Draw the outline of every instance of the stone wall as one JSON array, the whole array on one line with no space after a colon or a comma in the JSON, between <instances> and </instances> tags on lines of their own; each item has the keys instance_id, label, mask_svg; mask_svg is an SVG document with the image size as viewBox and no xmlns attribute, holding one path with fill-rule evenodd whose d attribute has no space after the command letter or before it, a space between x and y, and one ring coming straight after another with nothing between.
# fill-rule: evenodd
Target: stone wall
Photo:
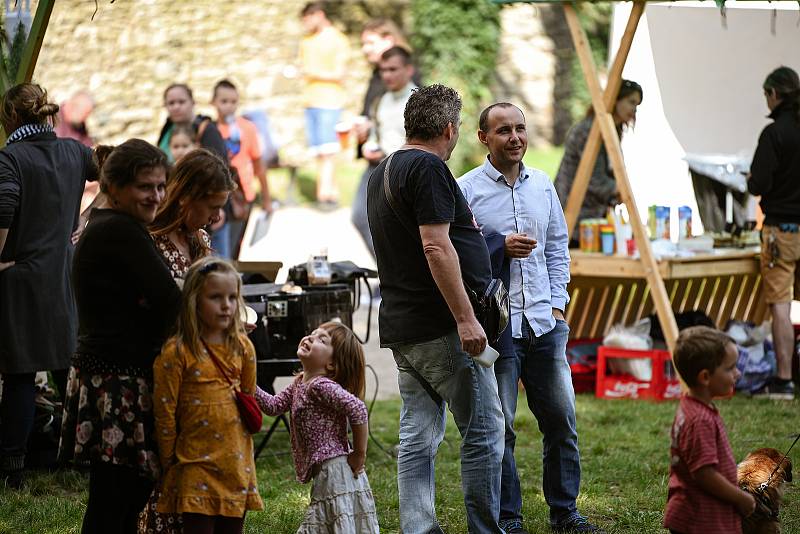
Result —
<instances>
[{"instance_id":1,"label":"stone wall","mask_svg":"<svg viewBox=\"0 0 800 534\"><path fill-rule=\"evenodd\" d=\"M532 4L512 4L501 11L502 32L496 77L495 97L499 101L508 101L518 104L526 114L530 144L548 143L552 140L553 130L553 101L555 65L554 44L545 31L539 7Z\"/></svg>"},{"instance_id":2,"label":"stone wall","mask_svg":"<svg viewBox=\"0 0 800 534\"><path fill-rule=\"evenodd\" d=\"M266 108L285 149L284 157L302 163L304 143L302 105L299 100L300 80L285 77L286 67L294 62L302 32L298 14L305 0L119 0L112 4L107 0L98 0L98 10L92 22L95 0L59 0L55 6L34 76L59 101L78 89L88 89L96 98L96 109L89 122L92 135L101 143L117 143L132 136L154 141L166 116L162 103L163 89L172 82L187 82L194 90L198 112L214 114L209 104L213 83L227 76L240 87L242 109ZM504 31L497 76L497 97L522 103L534 128L533 142L545 142L553 137L553 45L543 28L537 7L523 5L506 7L502 16ZM358 33L353 33L348 85L350 98L347 109L352 116L359 112L369 69L359 50Z\"/></svg>"}]
</instances>

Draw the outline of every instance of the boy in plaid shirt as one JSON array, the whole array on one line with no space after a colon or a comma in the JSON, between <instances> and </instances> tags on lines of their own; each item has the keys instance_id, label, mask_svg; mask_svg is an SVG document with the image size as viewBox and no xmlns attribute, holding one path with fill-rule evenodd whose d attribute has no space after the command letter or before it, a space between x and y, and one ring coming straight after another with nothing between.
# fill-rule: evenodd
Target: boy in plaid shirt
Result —
<instances>
[{"instance_id":1,"label":"boy in plaid shirt","mask_svg":"<svg viewBox=\"0 0 800 534\"><path fill-rule=\"evenodd\" d=\"M689 388L689 392L681 398L671 431L670 470L668 497L663 526L673 534L690 534L741 533L741 516L748 516L755 508L754 497L738 487L736 465L720 414L712 402L712 398L730 394L740 374L736 366L738 355L737 347L729 336L714 329L700 326L688 328L682 331L678 339L674 357L675 366Z\"/></svg>"}]
</instances>

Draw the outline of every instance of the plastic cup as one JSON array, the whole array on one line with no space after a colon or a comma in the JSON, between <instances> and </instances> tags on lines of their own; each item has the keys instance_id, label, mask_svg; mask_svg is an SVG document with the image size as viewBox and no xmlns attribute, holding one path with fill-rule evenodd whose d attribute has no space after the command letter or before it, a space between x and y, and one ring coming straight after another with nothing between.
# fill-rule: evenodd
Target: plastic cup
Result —
<instances>
[{"instance_id":1,"label":"plastic cup","mask_svg":"<svg viewBox=\"0 0 800 534\"><path fill-rule=\"evenodd\" d=\"M349 147L350 137L351 124L346 122L340 122L335 125L335 130L338 141L342 150L345 150Z\"/></svg>"},{"instance_id":2,"label":"plastic cup","mask_svg":"<svg viewBox=\"0 0 800 534\"><path fill-rule=\"evenodd\" d=\"M536 247L542 246L540 244L545 239L545 227L543 223L536 219L529 217L517 217L517 225L518 233L524 233L530 239L535 239L537 242ZM530 254L533 255L533 250ZM532 256L528 256L529 259Z\"/></svg>"}]
</instances>

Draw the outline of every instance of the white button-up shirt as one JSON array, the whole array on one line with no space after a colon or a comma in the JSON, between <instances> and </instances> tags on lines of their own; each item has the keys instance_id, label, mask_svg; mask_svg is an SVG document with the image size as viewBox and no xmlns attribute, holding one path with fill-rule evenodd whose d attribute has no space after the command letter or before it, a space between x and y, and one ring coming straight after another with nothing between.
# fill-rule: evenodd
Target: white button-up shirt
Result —
<instances>
[{"instance_id":1,"label":"white button-up shirt","mask_svg":"<svg viewBox=\"0 0 800 534\"><path fill-rule=\"evenodd\" d=\"M522 338L522 316L527 319L535 336L539 337L553 329L556 323L551 308L564 310L569 300L567 287L570 277L567 227L559 199L549 177L543 171L527 168L520 164L521 173L512 186L487 158L483 165L472 170L459 178L458 183L484 235L524 233L538 241L528 258L510 260L510 295L512 337Z\"/></svg>"}]
</instances>

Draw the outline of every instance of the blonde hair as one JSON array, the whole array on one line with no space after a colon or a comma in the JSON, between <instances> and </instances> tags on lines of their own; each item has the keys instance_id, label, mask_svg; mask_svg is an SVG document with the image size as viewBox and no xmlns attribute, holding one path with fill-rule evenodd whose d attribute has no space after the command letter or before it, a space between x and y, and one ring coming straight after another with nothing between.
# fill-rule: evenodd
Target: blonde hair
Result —
<instances>
[{"instance_id":1,"label":"blonde hair","mask_svg":"<svg viewBox=\"0 0 800 534\"><path fill-rule=\"evenodd\" d=\"M175 334L169 343L174 341L178 353L184 345L190 354L202 359L203 347L200 331L200 322L197 311L198 305L198 298L209 276L216 274L234 276L237 282L237 309L233 311L231 323L225 333L225 345L227 352L244 358L246 345L243 334L244 330L239 311L245 307L241 294L241 280L236 270L228 261L212 256L208 256L197 261L190 267L184 283L181 309L177 322Z\"/></svg>"},{"instance_id":2,"label":"blonde hair","mask_svg":"<svg viewBox=\"0 0 800 534\"><path fill-rule=\"evenodd\" d=\"M338 383L346 390L362 400L365 393L365 359L362 345L351 329L342 323L330 321L322 324L318 327L324 330L330 335L333 352L332 359L334 370L327 376Z\"/></svg>"}]
</instances>

